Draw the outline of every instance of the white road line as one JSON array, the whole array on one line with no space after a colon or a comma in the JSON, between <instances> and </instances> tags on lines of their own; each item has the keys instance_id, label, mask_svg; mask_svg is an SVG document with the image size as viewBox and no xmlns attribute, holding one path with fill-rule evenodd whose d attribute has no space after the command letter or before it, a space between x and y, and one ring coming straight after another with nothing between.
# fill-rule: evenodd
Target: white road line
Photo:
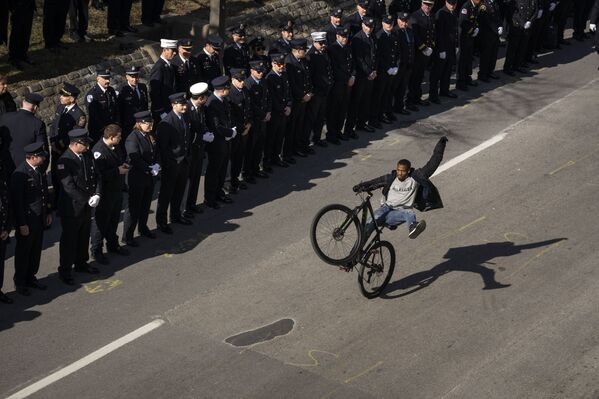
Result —
<instances>
[{"instance_id":1,"label":"white road line","mask_svg":"<svg viewBox=\"0 0 599 399\"><path fill-rule=\"evenodd\" d=\"M55 372L35 383L11 395L6 399L20 399L25 398L33 394L55 382L69 375L101 358L127 344L163 325L165 321L161 319L157 319L149 323L114 341L79 360Z\"/></svg>"},{"instance_id":2,"label":"white road line","mask_svg":"<svg viewBox=\"0 0 599 399\"><path fill-rule=\"evenodd\" d=\"M527 120L531 119L557 104L598 81L599 78L595 78L586 84L574 90L565 96L558 99L520 120L510 125L502 130L496 135L468 151L442 164L431 177L433 177L443 172L460 163L484 150L501 141L519 125Z\"/></svg>"}]
</instances>

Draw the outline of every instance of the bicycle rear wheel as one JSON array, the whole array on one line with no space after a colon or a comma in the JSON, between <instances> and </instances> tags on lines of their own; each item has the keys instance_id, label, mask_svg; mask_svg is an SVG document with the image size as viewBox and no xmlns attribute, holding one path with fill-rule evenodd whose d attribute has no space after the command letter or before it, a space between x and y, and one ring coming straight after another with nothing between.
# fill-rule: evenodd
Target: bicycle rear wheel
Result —
<instances>
[{"instance_id":1,"label":"bicycle rear wheel","mask_svg":"<svg viewBox=\"0 0 599 399\"><path fill-rule=\"evenodd\" d=\"M341 265L353 260L359 250L362 233L362 228L357 218L348 207L338 204L331 204L321 209L314 218L311 227L310 236L312 245L314 250L320 259L327 263L335 265Z\"/></svg>"},{"instance_id":2,"label":"bicycle rear wheel","mask_svg":"<svg viewBox=\"0 0 599 399\"><path fill-rule=\"evenodd\" d=\"M372 245L368 251L362 258L358 277L358 281L363 295L369 299L374 298L380 295L389 282L393 273L395 264L395 252L393 246L388 241L380 241Z\"/></svg>"}]
</instances>

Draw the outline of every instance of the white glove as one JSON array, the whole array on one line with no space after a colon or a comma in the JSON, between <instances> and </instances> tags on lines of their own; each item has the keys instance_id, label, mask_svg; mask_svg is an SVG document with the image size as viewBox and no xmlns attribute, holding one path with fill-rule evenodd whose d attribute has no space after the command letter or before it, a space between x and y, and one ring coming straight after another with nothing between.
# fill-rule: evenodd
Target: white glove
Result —
<instances>
[{"instance_id":1,"label":"white glove","mask_svg":"<svg viewBox=\"0 0 599 399\"><path fill-rule=\"evenodd\" d=\"M100 201L100 196L96 194L92 196L91 196L88 202L88 205L93 208L97 207Z\"/></svg>"},{"instance_id":2,"label":"white glove","mask_svg":"<svg viewBox=\"0 0 599 399\"><path fill-rule=\"evenodd\" d=\"M446 52L444 51L439 53L439 58L443 60L445 60L447 56Z\"/></svg>"},{"instance_id":3,"label":"white glove","mask_svg":"<svg viewBox=\"0 0 599 399\"><path fill-rule=\"evenodd\" d=\"M428 57L431 56L432 52L433 52L432 48L428 47L426 47L426 48L422 50L422 53L426 56Z\"/></svg>"},{"instance_id":4,"label":"white glove","mask_svg":"<svg viewBox=\"0 0 599 399\"><path fill-rule=\"evenodd\" d=\"M455 49L456 57L458 55L459 51L459 47L456 47Z\"/></svg>"},{"instance_id":5,"label":"white glove","mask_svg":"<svg viewBox=\"0 0 599 399\"><path fill-rule=\"evenodd\" d=\"M476 37L477 36L479 32L479 28L475 28L472 34L472 37Z\"/></svg>"},{"instance_id":6,"label":"white glove","mask_svg":"<svg viewBox=\"0 0 599 399\"><path fill-rule=\"evenodd\" d=\"M503 27L498 27L498 31L497 29L498 35L502 35L503 33Z\"/></svg>"},{"instance_id":7,"label":"white glove","mask_svg":"<svg viewBox=\"0 0 599 399\"><path fill-rule=\"evenodd\" d=\"M204 142L211 143L213 141L215 136L214 135L212 132L205 132L202 138Z\"/></svg>"},{"instance_id":8,"label":"white glove","mask_svg":"<svg viewBox=\"0 0 599 399\"><path fill-rule=\"evenodd\" d=\"M531 27L531 23L530 21L526 21L524 25L524 29L529 29Z\"/></svg>"},{"instance_id":9,"label":"white glove","mask_svg":"<svg viewBox=\"0 0 599 399\"><path fill-rule=\"evenodd\" d=\"M543 10L541 9L538 10L537 19L541 19L543 14Z\"/></svg>"},{"instance_id":10,"label":"white glove","mask_svg":"<svg viewBox=\"0 0 599 399\"><path fill-rule=\"evenodd\" d=\"M153 170L151 172L152 176L157 176L161 169L160 165L158 164L154 164L149 167Z\"/></svg>"},{"instance_id":11,"label":"white glove","mask_svg":"<svg viewBox=\"0 0 599 399\"><path fill-rule=\"evenodd\" d=\"M387 70L387 74L392 76L393 74L393 72L394 68L390 68Z\"/></svg>"},{"instance_id":12,"label":"white glove","mask_svg":"<svg viewBox=\"0 0 599 399\"><path fill-rule=\"evenodd\" d=\"M556 9L556 3L552 2L552 4L551 2L549 6L549 10L550 12L554 11L555 7Z\"/></svg>"},{"instance_id":13,"label":"white glove","mask_svg":"<svg viewBox=\"0 0 599 399\"><path fill-rule=\"evenodd\" d=\"M232 140L237 134L236 127L234 127L232 128L233 132L232 136L231 136L227 138L224 139L227 141Z\"/></svg>"},{"instance_id":14,"label":"white glove","mask_svg":"<svg viewBox=\"0 0 599 399\"><path fill-rule=\"evenodd\" d=\"M589 28L592 32L596 32L596 24L591 24L590 23Z\"/></svg>"}]
</instances>

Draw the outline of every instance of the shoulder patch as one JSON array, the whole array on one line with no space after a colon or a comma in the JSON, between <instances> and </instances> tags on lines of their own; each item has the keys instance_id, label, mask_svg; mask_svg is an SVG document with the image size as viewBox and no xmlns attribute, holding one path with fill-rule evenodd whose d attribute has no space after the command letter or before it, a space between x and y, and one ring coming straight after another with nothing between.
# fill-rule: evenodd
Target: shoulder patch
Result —
<instances>
[{"instance_id":1,"label":"shoulder patch","mask_svg":"<svg viewBox=\"0 0 599 399\"><path fill-rule=\"evenodd\" d=\"M96 151L93 155L94 155L94 159L97 159L101 157L102 155L101 153Z\"/></svg>"},{"instance_id":2,"label":"shoulder patch","mask_svg":"<svg viewBox=\"0 0 599 399\"><path fill-rule=\"evenodd\" d=\"M94 97L94 96L90 94L88 95L87 95L86 99L88 103L91 103L93 101Z\"/></svg>"},{"instance_id":3,"label":"shoulder patch","mask_svg":"<svg viewBox=\"0 0 599 399\"><path fill-rule=\"evenodd\" d=\"M464 8L461 10L461 14L462 14L466 15L468 12L466 8Z\"/></svg>"}]
</instances>

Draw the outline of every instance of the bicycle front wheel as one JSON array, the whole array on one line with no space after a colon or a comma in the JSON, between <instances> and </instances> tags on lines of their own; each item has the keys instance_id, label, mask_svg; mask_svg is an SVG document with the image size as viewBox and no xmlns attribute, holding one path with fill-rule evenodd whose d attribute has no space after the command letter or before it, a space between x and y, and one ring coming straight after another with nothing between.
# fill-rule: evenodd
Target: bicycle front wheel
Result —
<instances>
[{"instance_id":1,"label":"bicycle front wheel","mask_svg":"<svg viewBox=\"0 0 599 399\"><path fill-rule=\"evenodd\" d=\"M314 218L311 227L311 242L314 250L321 260L327 263L335 265L341 265L353 260L359 250L362 233L362 229L357 217L352 212L348 207L338 204L331 204L321 209Z\"/></svg>"},{"instance_id":2,"label":"bicycle front wheel","mask_svg":"<svg viewBox=\"0 0 599 399\"><path fill-rule=\"evenodd\" d=\"M362 294L369 299L374 298L380 295L389 282L393 273L395 264L395 252L393 246L388 241L380 241L372 245L368 251L363 257L361 262L358 279Z\"/></svg>"}]
</instances>

